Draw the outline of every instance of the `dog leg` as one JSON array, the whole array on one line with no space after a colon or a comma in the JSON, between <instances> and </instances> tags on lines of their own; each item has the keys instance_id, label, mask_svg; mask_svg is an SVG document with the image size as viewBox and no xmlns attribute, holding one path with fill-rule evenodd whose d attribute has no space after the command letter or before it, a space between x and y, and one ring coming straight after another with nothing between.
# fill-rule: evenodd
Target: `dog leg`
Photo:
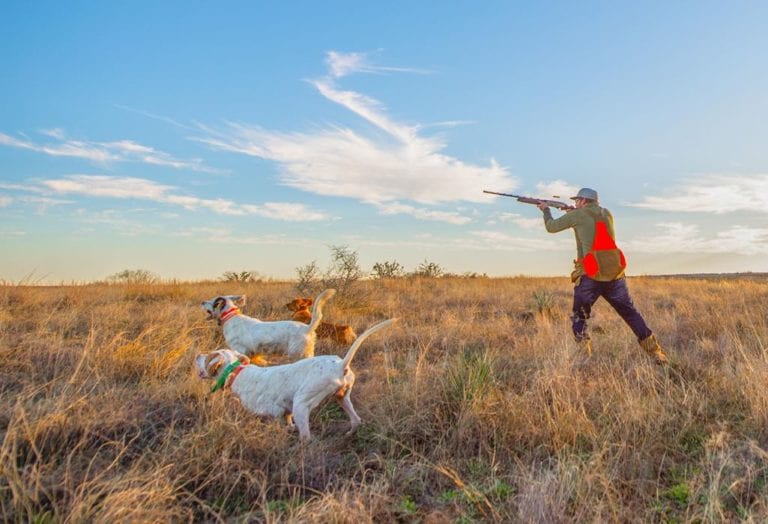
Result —
<instances>
[{"instance_id":1,"label":"dog leg","mask_svg":"<svg viewBox=\"0 0 768 524\"><path fill-rule=\"evenodd\" d=\"M350 430L347 433L348 435L353 433L361 423L362 421L356 412L350 398L349 394L349 390L347 390L345 395L342 398L336 397L337 402L347 415L349 417L351 426Z\"/></svg>"},{"instance_id":2,"label":"dog leg","mask_svg":"<svg viewBox=\"0 0 768 524\"><path fill-rule=\"evenodd\" d=\"M294 421L299 433L300 440L303 442L309 441L311 437L309 426L309 410L305 405L295 407L293 414Z\"/></svg>"}]
</instances>

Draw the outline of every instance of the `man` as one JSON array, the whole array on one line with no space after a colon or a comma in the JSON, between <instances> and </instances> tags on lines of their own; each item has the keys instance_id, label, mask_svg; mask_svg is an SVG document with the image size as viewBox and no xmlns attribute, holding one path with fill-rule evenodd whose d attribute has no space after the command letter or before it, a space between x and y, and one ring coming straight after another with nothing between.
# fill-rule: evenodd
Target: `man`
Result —
<instances>
[{"instance_id":1,"label":"man","mask_svg":"<svg viewBox=\"0 0 768 524\"><path fill-rule=\"evenodd\" d=\"M634 305L629 293L624 274L625 261L622 252L616 247L612 213L598 205L598 194L594 189L582 188L575 197L570 198L576 202L574 208L558 219L553 218L548 206L544 202L538 206L542 211L546 230L553 234L570 228L574 230L577 246L577 259L570 279L575 283L572 322L572 328L576 341L586 353L591 355L591 343L587 328L587 320L590 316L591 308L599 297L603 297L617 312L633 331L641 347L659 363L667 363L667 357L655 337Z\"/></svg>"}]
</instances>

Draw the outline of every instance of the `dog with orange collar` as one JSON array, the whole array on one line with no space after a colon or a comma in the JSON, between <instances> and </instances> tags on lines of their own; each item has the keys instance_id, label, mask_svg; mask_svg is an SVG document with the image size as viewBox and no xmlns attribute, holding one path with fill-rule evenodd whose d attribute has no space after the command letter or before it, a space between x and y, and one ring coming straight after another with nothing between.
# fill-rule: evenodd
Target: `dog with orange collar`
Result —
<instances>
[{"instance_id":1,"label":"dog with orange collar","mask_svg":"<svg viewBox=\"0 0 768 524\"><path fill-rule=\"evenodd\" d=\"M240 309L245 303L245 295L230 295L220 296L202 302L202 308L208 315L208 320L216 320L221 327L225 339L230 349L249 356L265 353L283 354L295 359L315 356L316 330L322 319L322 307L335 293L335 289L327 289L318 296L313 307L311 320L308 325L298 321L263 321L243 314Z\"/></svg>"}]
</instances>

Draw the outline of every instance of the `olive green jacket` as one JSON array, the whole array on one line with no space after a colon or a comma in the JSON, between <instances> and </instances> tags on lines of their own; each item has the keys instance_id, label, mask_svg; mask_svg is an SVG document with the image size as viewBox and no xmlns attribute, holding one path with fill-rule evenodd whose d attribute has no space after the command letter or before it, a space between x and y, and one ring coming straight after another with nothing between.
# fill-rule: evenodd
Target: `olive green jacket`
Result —
<instances>
[{"instance_id":1,"label":"olive green jacket","mask_svg":"<svg viewBox=\"0 0 768 524\"><path fill-rule=\"evenodd\" d=\"M548 208L543 213L544 222L547 232L556 233L573 227L577 246L577 258L574 262L574 270L571 276L573 281L585 274L582 262L583 258L591 250L595 234L596 217L601 216L606 224L610 236L615 240L615 234L612 214L606 209L601 207L595 203L591 203L581 208L570 211L555 220Z\"/></svg>"}]
</instances>

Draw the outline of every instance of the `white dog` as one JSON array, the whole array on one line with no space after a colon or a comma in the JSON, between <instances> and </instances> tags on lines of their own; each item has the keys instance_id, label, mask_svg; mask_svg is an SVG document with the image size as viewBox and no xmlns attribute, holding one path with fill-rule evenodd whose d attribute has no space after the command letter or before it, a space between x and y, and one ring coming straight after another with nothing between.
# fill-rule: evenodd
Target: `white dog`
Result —
<instances>
[{"instance_id":1,"label":"white dog","mask_svg":"<svg viewBox=\"0 0 768 524\"><path fill-rule=\"evenodd\" d=\"M244 305L245 297L241 295L219 296L211 300L202 302L202 307L209 314L208 320L217 320L223 331L224 338L231 349L247 355L262 353L282 353L294 358L304 358L314 356L316 337L315 331L322 318L322 307L335 293L335 289L327 289L316 298L312 313L312 319L308 325L298 321L262 321L242 314L238 306Z\"/></svg>"},{"instance_id":2,"label":"white dog","mask_svg":"<svg viewBox=\"0 0 768 524\"><path fill-rule=\"evenodd\" d=\"M350 364L361 344L369 336L397 320L391 319L374 325L357 338L343 359L334 355L325 355L300 360L290 364L266 367L249 364L248 357L228 349L222 349L197 355L196 362L199 377L205 379L214 378L218 380L211 392L229 386L245 408L258 415L275 417L284 416L289 423L294 420L302 442L311 438L309 426L309 413L324 399L332 394L349 418L351 425L350 434L360 425L361 419L355 411L350 398L350 392L355 380L355 373L350 369Z\"/></svg>"}]
</instances>

